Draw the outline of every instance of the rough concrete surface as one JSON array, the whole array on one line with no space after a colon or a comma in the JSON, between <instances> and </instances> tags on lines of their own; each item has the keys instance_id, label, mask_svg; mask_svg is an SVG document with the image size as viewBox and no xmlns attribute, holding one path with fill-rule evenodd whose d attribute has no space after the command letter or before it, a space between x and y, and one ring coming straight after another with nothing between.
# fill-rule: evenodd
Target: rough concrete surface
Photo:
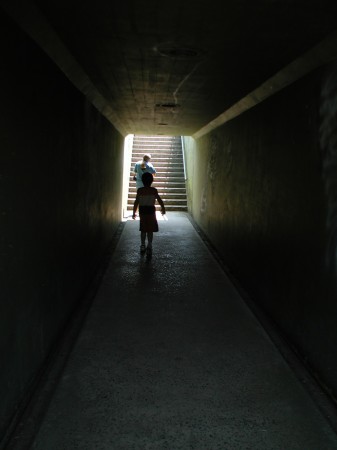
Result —
<instances>
[{"instance_id":1,"label":"rough concrete surface","mask_svg":"<svg viewBox=\"0 0 337 450\"><path fill-rule=\"evenodd\" d=\"M127 221L102 283L32 448L37 450L180 449L209 450L213 449L248 450L337 450L337 437L254 316L243 301L184 213L168 213L167 219L159 222L160 232L155 234L153 258L149 260L139 254L139 221Z\"/></svg>"}]
</instances>

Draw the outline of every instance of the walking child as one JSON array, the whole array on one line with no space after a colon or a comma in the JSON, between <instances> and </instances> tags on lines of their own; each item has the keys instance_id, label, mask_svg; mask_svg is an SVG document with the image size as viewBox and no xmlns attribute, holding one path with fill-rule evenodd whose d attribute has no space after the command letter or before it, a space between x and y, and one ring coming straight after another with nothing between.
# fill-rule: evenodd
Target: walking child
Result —
<instances>
[{"instance_id":1,"label":"walking child","mask_svg":"<svg viewBox=\"0 0 337 450\"><path fill-rule=\"evenodd\" d=\"M141 233L141 245L140 249L141 253L145 252L149 258L152 254L152 250L153 232L157 232L159 228L156 216L155 201L157 200L161 207L161 213L165 215L165 206L156 188L151 187L153 180L153 175L147 172L142 175L142 181L145 187L141 187L137 190L137 194L133 208L133 214L132 218L135 219L137 209L139 206L140 225L139 229ZM147 238L147 247L145 246L146 236Z\"/></svg>"}]
</instances>

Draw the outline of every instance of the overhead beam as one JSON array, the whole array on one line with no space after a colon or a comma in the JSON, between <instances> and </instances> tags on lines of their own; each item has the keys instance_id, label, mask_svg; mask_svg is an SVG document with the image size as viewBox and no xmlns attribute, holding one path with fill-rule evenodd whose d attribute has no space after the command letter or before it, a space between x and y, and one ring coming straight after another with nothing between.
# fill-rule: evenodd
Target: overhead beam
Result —
<instances>
[{"instance_id":1,"label":"overhead beam","mask_svg":"<svg viewBox=\"0 0 337 450\"><path fill-rule=\"evenodd\" d=\"M79 89L100 113L125 137L127 132L121 121L109 104L96 88L86 73L65 46L46 18L34 3L28 0L1 0L0 5L13 20L35 41L58 66L77 89Z\"/></svg>"},{"instance_id":2,"label":"overhead beam","mask_svg":"<svg viewBox=\"0 0 337 450\"><path fill-rule=\"evenodd\" d=\"M337 30L314 47L275 74L256 89L240 100L195 133L191 137L197 139L222 125L236 117L260 103L317 68L336 59L337 57Z\"/></svg>"}]
</instances>

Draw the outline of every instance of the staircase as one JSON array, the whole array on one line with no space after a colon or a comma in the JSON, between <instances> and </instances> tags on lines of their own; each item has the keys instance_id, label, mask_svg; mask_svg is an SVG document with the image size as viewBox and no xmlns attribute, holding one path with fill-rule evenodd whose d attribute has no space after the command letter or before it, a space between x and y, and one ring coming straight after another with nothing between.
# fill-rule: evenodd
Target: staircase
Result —
<instances>
[{"instance_id":1,"label":"staircase","mask_svg":"<svg viewBox=\"0 0 337 450\"><path fill-rule=\"evenodd\" d=\"M173 136L145 136L135 135L133 142L128 200L127 205L127 210L132 210L134 201L136 197L136 183L133 179L134 167L136 162L142 159L145 152L151 154L151 162L156 170L156 175L152 186L157 188L159 194L164 202L166 211L187 211L187 202L182 148L181 137ZM160 206L156 202L156 209L160 211Z\"/></svg>"}]
</instances>

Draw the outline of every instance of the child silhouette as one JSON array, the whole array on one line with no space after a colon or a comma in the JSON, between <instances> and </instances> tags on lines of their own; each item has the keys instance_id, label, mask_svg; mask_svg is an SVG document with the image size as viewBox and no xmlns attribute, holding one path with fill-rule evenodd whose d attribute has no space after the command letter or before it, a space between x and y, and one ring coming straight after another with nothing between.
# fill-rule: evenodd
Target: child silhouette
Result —
<instances>
[{"instance_id":1,"label":"child silhouette","mask_svg":"<svg viewBox=\"0 0 337 450\"><path fill-rule=\"evenodd\" d=\"M137 191L137 195L134 203L132 219L136 219L136 210L139 206L140 225L139 229L141 233L141 240L140 253L146 253L148 257L152 257L152 250L153 232L158 232L159 229L156 217L155 201L157 200L161 207L161 213L165 215L165 206L156 188L151 187L153 180L153 175L147 172L142 175L142 181L145 187L140 187ZM147 247L145 246L146 236L147 238Z\"/></svg>"}]
</instances>

